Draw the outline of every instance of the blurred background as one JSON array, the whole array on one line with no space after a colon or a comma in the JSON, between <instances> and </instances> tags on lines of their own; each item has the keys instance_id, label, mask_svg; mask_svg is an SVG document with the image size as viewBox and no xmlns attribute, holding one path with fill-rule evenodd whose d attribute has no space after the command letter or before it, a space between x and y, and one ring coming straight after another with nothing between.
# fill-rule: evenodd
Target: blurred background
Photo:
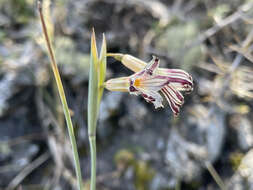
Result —
<instances>
[{"instance_id":1,"label":"blurred background","mask_svg":"<svg viewBox=\"0 0 253 190\"><path fill-rule=\"evenodd\" d=\"M149 62L152 54L161 57L161 67L184 69L193 75L195 85L193 92L185 97L185 102L179 117L174 118L172 112L168 106L164 109L155 110L153 105L146 103L142 98L123 93L105 91L101 105L97 135L97 176L97 190L169 190L173 189L194 190L213 190L220 189L211 174L217 172L222 180L217 179L221 186L234 190L253 189L253 129L252 125L253 85L253 4L252 0L106 0L68 0L54 1L44 0L45 15L50 17L53 24L49 29L54 42L55 51L67 98L71 111L77 139L83 177L87 188L90 171L90 161L87 131L87 106L89 55L91 28L95 27L98 43L102 38L102 32L107 37L108 52L117 52L130 54ZM35 0L0 0L0 7L0 189L40 189L65 190L76 189L71 148L66 128L64 117L55 83L43 42ZM119 62L109 57L107 78L125 76L132 73Z\"/></svg>"}]
</instances>

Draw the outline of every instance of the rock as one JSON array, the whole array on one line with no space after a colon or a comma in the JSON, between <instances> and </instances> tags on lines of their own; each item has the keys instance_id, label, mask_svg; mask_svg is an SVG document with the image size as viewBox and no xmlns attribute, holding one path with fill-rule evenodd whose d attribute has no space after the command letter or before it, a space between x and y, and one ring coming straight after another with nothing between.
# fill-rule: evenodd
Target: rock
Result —
<instances>
[{"instance_id":1,"label":"rock","mask_svg":"<svg viewBox=\"0 0 253 190\"><path fill-rule=\"evenodd\" d=\"M0 79L0 117L4 115L9 108L9 102L10 98L14 96L19 92L25 87L35 85L43 85L47 84L49 78L47 72L45 72L45 66L41 64L38 64L38 46L33 42L28 42L20 46L10 47L6 46L1 48L0 55L4 57L5 60L1 66L1 72L2 76ZM8 50L12 48L12 51ZM39 76L37 78L33 76Z\"/></svg>"},{"instance_id":2,"label":"rock","mask_svg":"<svg viewBox=\"0 0 253 190\"><path fill-rule=\"evenodd\" d=\"M223 111L218 107L214 105L211 107L206 107L200 104L197 104L191 108L191 112L189 112L194 114L188 114L187 117L188 118L186 122L188 126L186 126L181 129L184 129L183 133L187 139L198 144L204 145L206 147L207 155L208 153L207 158L210 162L214 162L219 156L223 145L226 131L225 124L225 115Z\"/></svg>"},{"instance_id":3,"label":"rock","mask_svg":"<svg viewBox=\"0 0 253 190\"><path fill-rule=\"evenodd\" d=\"M211 117L210 115L210 120L203 120L202 123L206 127L207 131L206 135L207 141L208 160L211 162L212 162L216 161L219 156L220 156L222 148L224 141L226 131L225 124L225 114L222 110L217 107L214 107L213 113Z\"/></svg>"},{"instance_id":4,"label":"rock","mask_svg":"<svg viewBox=\"0 0 253 190\"><path fill-rule=\"evenodd\" d=\"M192 115L188 113L186 117L182 120L182 124L172 129L168 138L166 151L164 159L166 163L167 171L171 177L170 176L170 180L174 179L174 181L169 188L173 188L177 181L179 179L187 183L197 180L199 180L204 169L202 164L206 161L214 162L220 155L225 135L225 118L224 114L218 107L208 108L201 105L196 105L191 108ZM213 109L213 111L209 111Z\"/></svg>"},{"instance_id":5,"label":"rock","mask_svg":"<svg viewBox=\"0 0 253 190\"><path fill-rule=\"evenodd\" d=\"M144 102L140 102L138 98L139 97L128 95L126 103L126 108L127 114L120 118L119 123L120 126L123 127L128 127L130 126L137 130L143 129L145 126L145 122L142 121L150 121L151 117L147 118L147 116L148 112Z\"/></svg>"},{"instance_id":6,"label":"rock","mask_svg":"<svg viewBox=\"0 0 253 190\"><path fill-rule=\"evenodd\" d=\"M88 81L89 65L90 61L89 60L89 55L81 52L75 47L75 43L74 42L71 38L63 37L58 37L55 39L56 43L55 52L57 59L58 63L62 66L61 71L62 75L66 76L72 79L71 80L71 81L74 86L79 84L84 81Z\"/></svg>"},{"instance_id":7,"label":"rock","mask_svg":"<svg viewBox=\"0 0 253 190\"><path fill-rule=\"evenodd\" d=\"M16 153L12 155L12 163L15 164L22 166L29 164L33 157L38 153L39 149L38 145L29 143L23 143L25 144L20 144L14 147L13 147L12 151Z\"/></svg>"},{"instance_id":8,"label":"rock","mask_svg":"<svg viewBox=\"0 0 253 190\"><path fill-rule=\"evenodd\" d=\"M8 182L13 179L13 177L17 175L23 168L29 164L37 153L38 153L39 149L38 145L34 144L27 142L29 143L23 143L15 145L16 146L9 147L10 151L8 153L8 160L5 160L4 164L8 162L9 163L1 166L2 170L0 173L0 184L3 185L7 185ZM2 151L0 150L1 151L0 153L2 154Z\"/></svg>"},{"instance_id":9,"label":"rock","mask_svg":"<svg viewBox=\"0 0 253 190\"><path fill-rule=\"evenodd\" d=\"M177 179L181 178L184 181L189 182L196 179L200 176L202 168L199 165L201 157L204 159L206 158L206 151L204 146L199 145L188 142L180 136L178 132L175 129L171 131L168 141L167 148L165 156L165 161L167 165L167 169L174 179L175 183L172 184L175 185L177 180ZM194 155L195 159L191 156L192 155ZM198 159L200 160L196 160L196 158Z\"/></svg>"},{"instance_id":10,"label":"rock","mask_svg":"<svg viewBox=\"0 0 253 190\"><path fill-rule=\"evenodd\" d=\"M105 94L101 102L99 116L99 121L102 122L106 120L110 117L116 113L119 108L120 105L119 105L122 99L123 93L119 92L109 92Z\"/></svg>"},{"instance_id":11,"label":"rock","mask_svg":"<svg viewBox=\"0 0 253 190\"><path fill-rule=\"evenodd\" d=\"M0 116L2 116L8 108L8 100L13 94L15 90L14 85L15 73L9 73L5 75L4 76L0 81Z\"/></svg>"},{"instance_id":12,"label":"rock","mask_svg":"<svg viewBox=\"0 0 253 190\"><path fill-rule=\"evenodd\" d=\"M112 123L111 118L116 117L121 113L118 111L122 108L120 104L121 101L123 96L123 93L117 92L107 92L109 93L105 93L100 105L100 110L99 114L97 132L99 137L105 139L109 137L113 134L114 130L114 124Z\"/></svg>"},{"instance_id":13,"label":"rock","mask_svg":"<svg viewBox=\"0 0 253 190\"><path fill-rule=\"evenodd\" d=\"M177 24L172 25L169 27L167 29L158 39L156 43L156 48L162 52L166 52L173 59L176 64L182 68L187 70L191 69L193 65L202 60L205 56L203 49L200 45L190 48L186 50L185 48L186 44L188 43L197 36L199 28L195 21L189 21L185 23L183 22L174 22ZM184 52L181 51L185 50Z\"/></svg>"},{"instance_id":14,"label":"rock","mask_svg":"<svg viewBox=\"0 0 253 190\"><path fill-rule=\"evenodd\" d=\"M233 129L235 130L237 138L237 140L239 147L243 150L248 150L253 147L253 129L252 125L247 116L238 114L234 115L231 118L230 124Z\"/></svg>"},{"instance_id":15,"label":"rock","mask_svg":"<svg viewBox=\"0 0 253 190\"><path fill-rule=\"evenodd\" d=\"M158 190L167 188L168 186L172 186L174 187L175 185L173 181L173 184L169 184L169 180L163 175L159 173L157 173L154 177L150 185L150 189L154 190Z\"/></svg>"},{"instance_id":16,"label":"rock","mask_svg":"<svg viewBox=\"0 0 253 190\"><path fill-rule=\"evenodd\" d=\"M252 149L248 151L248 152L243 158L239 167L235 174L233 175L228 184L228 189L234 190L238 190L253 189L253 149Z\"/></svg>"}]
</instances>

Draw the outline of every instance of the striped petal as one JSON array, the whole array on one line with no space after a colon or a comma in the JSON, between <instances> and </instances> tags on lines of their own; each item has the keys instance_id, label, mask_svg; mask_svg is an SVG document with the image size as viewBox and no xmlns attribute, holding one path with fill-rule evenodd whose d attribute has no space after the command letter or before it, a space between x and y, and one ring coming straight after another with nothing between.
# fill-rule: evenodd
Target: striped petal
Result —
<instances>
[{"instance_id":1,"label":"striped petal","mask_svg":"<svg viewBox=\"0 0 253 190\"><path fill-rule=\"evenodd\" d=\"M162 96L156 91L148 91L144 89L139 90L141 91L141 94L144 99L149 103L153 103L153 104L155 107L156 110L157 108L162 107L163 109L163 103L162 105L163 100Z\"/></svg>"},{"instance_id":2,"label":"striped petal","mask_svg":"<svg viewBox=\"0 0 253 190\"><path fill-rule=\"evenodd\" d=\"M158 73L162 76L166 76L170 78L170 84L172 84L176 89L180 91L191 92L193 88L193 80L191 76L186 72L182 70L178 69L160 69Z\"/></svg>"},{"instance_id":3,"label":"striped petal","mask_svg":"<svg viewBox=\"0 0 253 190\"><path fill-rule=\"evenodd\" d=\"M179 115L178 114L180 110L181 105L182 106L184 102L184 98L183 95L172 86L170 85L166 85L161 91L168 102L172 110L175 115Z\"/></svg>"},{"instance_id":4,"label":"striped petal","mask_svg":"<svg viewBox=\"0 0 253 190\"><path fill-rule=\"evenodd\" d=\"M155 57L154 56L150 63L146 65L146 66L143 71L138 72L130 77L130 86L131 86L136 89L141 91L141 89L143 89L149 91L159 91L162 87L168 83L168 77L162 76L156 74L156 71L159 65L159 59Z\"/></svg>"}]
</instances>

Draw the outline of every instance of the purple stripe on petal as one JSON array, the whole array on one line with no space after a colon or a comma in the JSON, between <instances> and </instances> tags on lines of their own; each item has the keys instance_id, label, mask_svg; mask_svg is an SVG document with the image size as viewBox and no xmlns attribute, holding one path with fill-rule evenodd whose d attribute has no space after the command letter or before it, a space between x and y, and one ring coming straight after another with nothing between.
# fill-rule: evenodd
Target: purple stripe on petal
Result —
<instances>
[{"instance_id":1,"label":"purple stripe on petal","mask_svg":"<svg viewBox=\"0 0 253 190\"><path fill-rule=\"evenodd\" d=\"M188 80L192 81L192 79L191 75L184 71L179 69L170 69L160 68L158 72L159 74L163 76L174 77L180 77L186 80Z\"/></svg>"},{"instance_id":2,"label":"purple stripe on petal","mask_svg":"<svg viewBox=\"0 0 253 190\"><path fill-rule=\"evenodd\" d=\"M193 84L192 81L190 81L186 79L179 78L174 76L173 77L165 76L164 76L159 75L155 76L155 78L160 79L166 79L167 81L162 84L165 85L166 85L170 83L178 83L182 85L182 88L184 88L184 90L189 91L193 90L192 89Z\"/></svg>"},{"instance_id":3,"label":"purple stripe on petal","mask_svg":"<svg viewBox=\"0 0 253 190\"><path fill-rule=\"evenodd\" d=\"M168 80L170 81L168 82L174 82L181 83L182 85L189 84L187 85L191 85L193 84L189 81L178 78L172 78L171 76Z\"/></svg>"},{"instance_id":4,"label":"purple stripe on petal","mask_svg":"<svg viewBox=\"0 0 253 190\"><path fill-rule=\"evenodd\" d=\"M164 88L167 90L166 88L169 88L172 92L173 90L173 92L182 103L184 101L184 99L183 95L179 92L173 89L171 86L168 85Z\"/></svg>"},{"instance_id":5,"label":"purple stripe on petal","mask_svg":"<svg viewBox=\"0 0 253 190\"><path fill-rule=\"evenodd\" d=\"M143 93L142 94L143 98L147 98L149 96Z\"/></svg>"},{"instance_id":6,"label":"purple stripe on petal","mask_svg":"<svg viewBox=\"0 0 253 190\"><path fill-rule=\"evenodd\" d=\"M171 109L175 115L178 115L180 110L180 106L175 104L176 103L172 100L173 98L169 95L171 94L167 93L167 92L164 88L161 90L169 104L171 108Z\"/></svg>"},{"instance_id":7,"label":"purple stripe on petal","mask_svg":"<svg viewBox=\"0 0 253 190\"><path fill-rule=\"evenodd\" d=\"M191 78L191 76L186 72L182 70L178 69L163 69L170 73L179 74L181 74Z\"/></svg>"},{"instance_id":8,"label":"purple stripe on petal","mask_svg":"<svg viewBox=\"0 0 253 190\"><path fill-rule=\"evenodd\" d=\"M176 95L174 95L176 94L167 88L165 86L163 89L169 96L171 100L172 98L173 102L174 102L181 106L184 102L185 101L180 101Z\"/></svg>"},{"instance_id":9,"label":"purple stripe on petal","mask_svg":"<svg viewBox=\"0 0 253 190\"><path fill-rule=\"evenodd\" d=\"M150 69L153 71L159 66L159 60L156 56L154 59L155 59L154 61L154 65L153 63Z\"/></svg>"}]
</instances>

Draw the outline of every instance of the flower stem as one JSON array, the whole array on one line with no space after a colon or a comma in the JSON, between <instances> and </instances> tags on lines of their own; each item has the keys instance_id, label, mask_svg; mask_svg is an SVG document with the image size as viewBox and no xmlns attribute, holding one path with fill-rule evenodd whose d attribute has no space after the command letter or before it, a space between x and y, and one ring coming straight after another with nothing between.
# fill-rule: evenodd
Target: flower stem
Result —
<instances>
[{"instance_id":1,"label":"flower stem","mask_svg":"<svg viewBox=\"0 0 253 190\"><path fill-rule=\"evenodd\" d=\"M92 135L90 135L89 138L90 147L91 159L91 177L90 190L95 190L96 188L96 136Z\"/></svg>"},{"instance_id":2,"label":"flower stem","mask_svg":"<svg viewBox=\"0 0 253 190\"><path fill-rule=\"evenodd\" d=\"M40 0L38 2L38 6L39 14L46 43L48 51L49 56L51 61L51 66L53 71L57 86L61 101L67 125L68 131L69 136L72 148L75 167L75 171L77 176L78 186L78 190L82 190L82 179L80 166L79 159L76 142L76 139L75 139L73 127L70 114L69 111L68 106L65 95L64 90L60 76L59 71L57 66L53 49L48 34L47 28L45 23L43 14L42 10L42 6Z\"/></svg>"}]
</instances>

